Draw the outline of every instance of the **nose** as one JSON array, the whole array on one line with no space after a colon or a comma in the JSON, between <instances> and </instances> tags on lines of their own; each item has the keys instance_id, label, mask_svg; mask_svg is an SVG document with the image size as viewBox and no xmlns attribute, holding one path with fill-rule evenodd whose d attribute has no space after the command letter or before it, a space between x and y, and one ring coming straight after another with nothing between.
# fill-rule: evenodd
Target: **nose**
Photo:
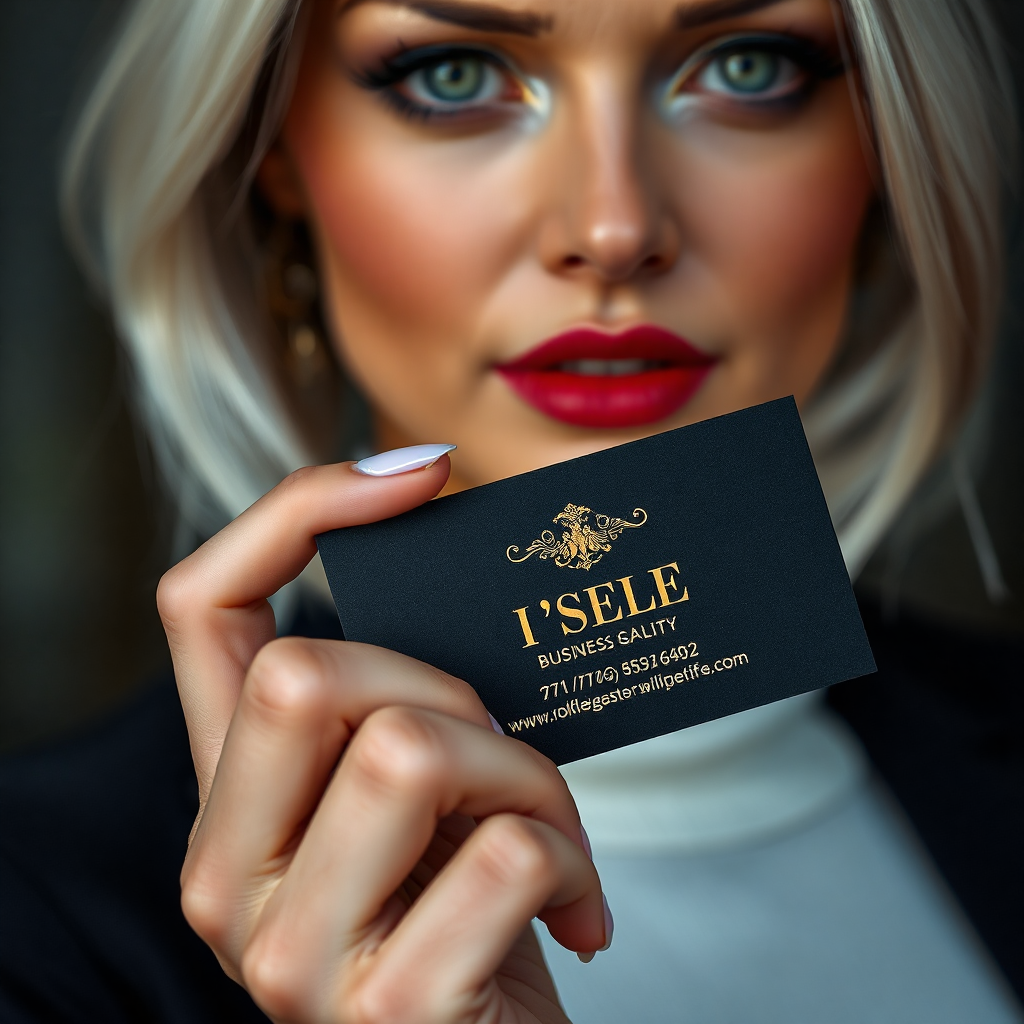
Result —
<instances>
[{"instance_id":1,"label":"nose","mask_svg":"<svg viewBox=\"0 0 1024 1024\"><path fill-rule=\"evenodd\" d=\"M551 202L541 236L542 261L550 273L591 278L604 285L665 274L679 259L680 232L666 197L659 187L655 155L645 151L638 114L610 83L596 82L578 91L571 109L564 111L556 131L559 136L558 156L552 165Z\"/></svg>"}]
</instances>

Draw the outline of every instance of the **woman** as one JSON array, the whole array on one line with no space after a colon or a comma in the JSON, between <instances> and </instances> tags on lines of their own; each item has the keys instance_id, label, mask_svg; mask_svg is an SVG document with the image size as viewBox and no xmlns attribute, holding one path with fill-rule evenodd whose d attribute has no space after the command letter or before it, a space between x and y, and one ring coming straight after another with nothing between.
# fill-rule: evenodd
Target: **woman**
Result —
<instances>
[{"instance_id":1,"label":"woman","mask_svg":"<svg viewBox=\"0 0 1024 1024\"><path fill-rule=\"evenodd\" d=\"M238 516L164 577L159 594L199 782L200 808L182 874L184 914L227 971L274 1020L565 1020L530 921L543 920L551 969L576 1020L715 1020L1014 1019L1014 1013L876 793L863 785L856 747L807 700L784 703L571 766L563 777L527 747L496 733L471 687L385 650L299 637L278 639L269 599L305 571L317 532L390 516L434 497L779 396L797 395L850 570L857 571L961 416L983 371L996 314L1000 258L998 170L1004 67L988 16L974 0L588 0L316 0L169 4L148 0L131 11L73 138L65 192L73 232L110 299L135 369L140 401L188 522L205 533ZM368 444L382 455L285 474L333 456L334 360L370 409ZM593 833L599 877L576 809Z\"/></svg>"}]
</instances>

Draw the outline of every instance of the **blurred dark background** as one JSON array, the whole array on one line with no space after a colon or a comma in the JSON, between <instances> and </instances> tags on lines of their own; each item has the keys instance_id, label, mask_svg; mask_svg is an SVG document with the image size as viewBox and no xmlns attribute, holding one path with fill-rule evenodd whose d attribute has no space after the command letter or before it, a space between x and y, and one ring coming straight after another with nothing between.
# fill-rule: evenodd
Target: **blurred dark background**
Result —
<instances>
[{"instance_id":1,"label":"blurred dark background","mask_svg":"<svg viewBox=\"0 0 1024 1024\"><path fill-rule=\"evenodd\" d=\"M57 171L70 106L96 52L117 15L119 5L97 0L4 0L0 31L0 430L0 749L11 749L71 729L119 701L166 660L153 605L153 589L168 555L166 535L160 526L163 507L148 471L145 448L127 412L124 381L108 317L89 292L62 241L56 205Z\"/></svg>"},{"instance_id":2,"label":"blurred dark background","mask_svg":"<svg viewBox=\"0 0 1024 1024\"><path fill-rule=\"evenodd\" d=\"M13 749L72 730L122 700L168 661L153 604L154 586L169 558L171 510L159 493L144 441L134 425L126 400L125 378L108 317L86 287L62 240L56 208L57 166L69 119L91 65L122 4L115 0L5 0L0 35L0 545L0 751ZM861 579L860 592L881 601L888 613L908 609L930 620L981 634L1024 637L1024 387L1024 239L1014 214L1006 322L983 410L969 429L969 464L1006 593L985 583L948 464L943 462ZM1024 3L1002 0L998 5L1016 58L1024 47Z\"/></svg>"}]
</instances>

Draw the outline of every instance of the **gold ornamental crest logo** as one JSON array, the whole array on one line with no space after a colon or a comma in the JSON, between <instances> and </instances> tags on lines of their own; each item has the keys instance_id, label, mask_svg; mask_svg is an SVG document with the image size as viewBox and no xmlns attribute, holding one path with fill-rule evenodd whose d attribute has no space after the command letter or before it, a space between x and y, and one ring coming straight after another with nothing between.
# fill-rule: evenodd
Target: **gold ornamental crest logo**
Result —
<instances>
[{"instance_id":1,"label":"gold ornamental crest logo","mask_svg":"<svg viewBox=\"0 0 1024 1024\"><path fill-rule=\"evenodd\" d=\"M570 503L551 520L563 527L559 538L551 529L544 530L539 537L531 542L522 557L517 557L521 549L516 545L509 546L506 552L507 558L514 563L524 562L535 554L542 560L553 559L557 567L588 570L603 558L624 530L642 527L647 521L647 512L640 508L634 509L631 521L596 513L588 507Z\"/></svg>"}]
</instances>

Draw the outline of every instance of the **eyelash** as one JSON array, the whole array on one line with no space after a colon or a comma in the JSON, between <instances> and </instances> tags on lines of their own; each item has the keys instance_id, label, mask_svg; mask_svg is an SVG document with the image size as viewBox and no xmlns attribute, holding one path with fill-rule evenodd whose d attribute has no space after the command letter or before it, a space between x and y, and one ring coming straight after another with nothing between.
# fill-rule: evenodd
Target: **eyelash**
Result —
<instances>
[{"instance_id":1,"label":"eyelash","mask_svg":"<svg viewBox=\"0 0 1024 1024\"><path fill-rule=\"evenodd\" d=\"M666 104L682 105L688 97L724 101L752 111L791 109L803 102L820 82L837 76L845 71L845 64L809 40L793 36L773 34L749 35L728 36L698 51L685 61L661 93ZM377 67L367 69L355 75L357 84L378 94L401 116L414 121L455 120L495 112L495 97L483 103L452 103L448 107L439 98L437 106L419 102L397 88L421 72L459 61L477 61L489 73L498 75L513 86L513 94L497 98L499 103L521 102L532 92L525 84L521 75L499 56L488 50L474 47L440 45L403 50L381 59ZM790 62L803 79L796 87L782 95L762 98L725 93L697 95L683 91L682 86L703 77L728 56L743 54L767 54Z\"/></svg>"},{"instance_id":2,"label":"eyelash","mask_svg":"<svg viewBox=\"0 0 1024 1024\"><path fill-rule=\"evenodd\" d=\"M736 92L707 93L693 98L724 101L749 110L762 111L790 109L801 104L820 82L836 77L845 71L845 63L809 40L794 36L773 34L730 36L696 52L680 67L662 92L666 103L680 103L693 94L687 94L682 87L691 81L699 81L717 67L722 78L720 65L730 56L747 55L766 55L789 62L801 80L794 87L782 94L770 96L742 95Z\"/></svg>"},{"instance_id":3,"label":"eyelash","mask_svg":"<svg viewBox=\"0 0 1024 1024\"><path fill-rule=\"evenodd\" d=\"M357 83L368 90L376 92L400 114L412 120L428 120L462 118L487 109L487 105L470 106L454 104L449 108L420 103L399 91L397 87L413 78L418 72L439 67L446 63L471 60L480 62L485 68L503 77L506 81L515 83L516 99L521 99L525 91L518 75L506 62L490 51L472 47L433 46L401 51L392 56L382 58L378 67L366 70L356 75Z\"/></svg>"}]
</instances>

